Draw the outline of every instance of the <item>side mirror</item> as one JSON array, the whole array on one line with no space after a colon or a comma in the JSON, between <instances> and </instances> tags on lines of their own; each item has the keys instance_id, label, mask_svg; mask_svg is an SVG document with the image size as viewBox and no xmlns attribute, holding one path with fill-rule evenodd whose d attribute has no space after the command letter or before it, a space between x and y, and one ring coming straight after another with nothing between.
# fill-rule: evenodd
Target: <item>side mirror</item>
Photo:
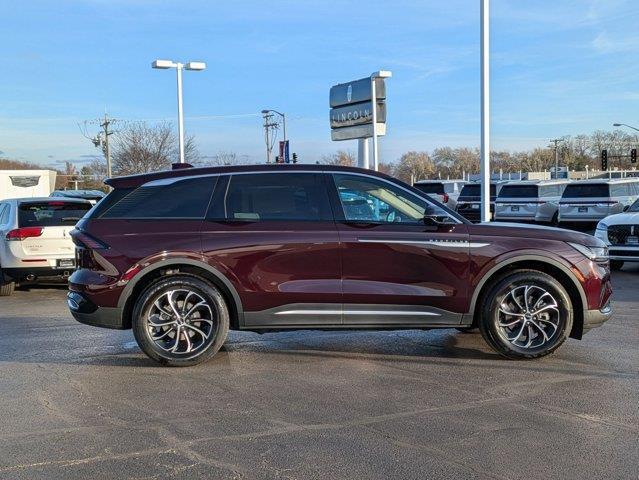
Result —
<instances>
[{"instance_id":1,"label":"side mirror","mask_svg":"<svg viewBox=\"0 0 639 480\"><path fill-rule=\"evenodd\" d=\"M628 210L630 207L630 205L625 205L623 209L623 212L629 211Z\"/></svg>"}]
</instances>

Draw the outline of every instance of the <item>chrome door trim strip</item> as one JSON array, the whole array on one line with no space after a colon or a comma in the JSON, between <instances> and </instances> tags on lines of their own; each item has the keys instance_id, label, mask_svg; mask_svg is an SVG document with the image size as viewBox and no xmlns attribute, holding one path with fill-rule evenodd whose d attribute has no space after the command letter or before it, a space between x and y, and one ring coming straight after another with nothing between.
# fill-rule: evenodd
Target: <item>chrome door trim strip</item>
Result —
<instances>
[{"instance_id":1,"label":"chrome door trim strip","mask_svg":"<svg viewBox=\"0 0 639 480\"><path fill-rule=\"evenodd\" d=\"M421 241L404 240L382 239L374 239L358 238L357 241L361 243L371 243L394 244L414 245L421 246L431 246L453 248L482 248L490 245L491 243L473 242L462 240L452 240L432 239Z\"/></svg>"},{"instance_id":2,"label":"chrome door trim strip","mask_svg":"<svg viewBox=\"0 0 639 480\"><path fill-rule=\"evenodd\" d=\"M432 312L418 311L402 311L380 310L346 310L342 311L330 310L286 310L284 311L276 312L275 315L337 315L341 314L350 315L404 315L427 316L441 316L440 314Z\"/></svg>"}]
</instances>

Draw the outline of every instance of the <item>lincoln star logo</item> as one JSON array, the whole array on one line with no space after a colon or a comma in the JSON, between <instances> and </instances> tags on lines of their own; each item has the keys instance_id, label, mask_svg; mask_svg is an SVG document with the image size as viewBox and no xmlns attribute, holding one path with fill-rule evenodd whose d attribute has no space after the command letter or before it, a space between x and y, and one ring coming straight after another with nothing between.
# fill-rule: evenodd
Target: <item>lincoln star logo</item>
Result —
<instances>
[{"instance_id":1,"label":"lincoln star logo","mask_svg":"<svg viewBox=\"0 0 639 480\"><path fill-rule=\"evenodd\" d=\"M347 89L347 102L349 102L350 104L352 97L352 85L349 85Z\"/></svg>"}]
</instances>

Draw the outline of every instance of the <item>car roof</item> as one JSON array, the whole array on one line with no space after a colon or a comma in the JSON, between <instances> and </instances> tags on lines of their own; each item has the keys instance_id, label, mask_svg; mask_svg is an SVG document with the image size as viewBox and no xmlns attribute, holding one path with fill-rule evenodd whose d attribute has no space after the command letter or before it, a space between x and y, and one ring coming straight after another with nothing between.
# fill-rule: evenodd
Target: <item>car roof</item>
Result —
<instances>
[{"instance_id":1,"label":"car roof","mask_svg":"<svg viewBox=\"0 0 639 480\"><path fill-rule=\"evenodd\" d=\"M27 197L23 198L15 198L3 200L4 201L13 202L19 204L27 203L46 202L64 202L73 203L90 204L89 200L79 198L59 197Z\"/></svg>"},{"instance_id":2,"label":"car roof","mask_svg":"<svg viewBox=\"0 0 639 480\"><path fill-rule=\"evenodd\" d=\"M468 183L467 181L459 179L448 179L444 180L420 180L414 183L415 185L422 184L432 184L443 183L441 184L448 183Z\"/></svg>"},{"instance_id":3,"label":"car roof","mask_svg":"<svg viewBox=\"0 0 639 480\"><path fill-rule=\"evenodd\" d=\"M56 190L51 193L53 194L59 194L63 196L75 197L83 195L103 196L106 194L99 190L83 189L85 190Z\"/></svg>"},{"instance_id":4,"label":"car roof","mask_svg":"<svg viewBox=\"0 0 639 480\"><path fill-rule=\"evenodd\" d=\"M563 179L554 179L550 180L520 180L512 181L508 182L508 184L503 186L518 185L533 185L537 186L548 185L557 185L557 184L561 185L571 183L569 180Z\"/></svg>"},{"instance_id":5,"label":"car roof","mask_svg":"<svg viewBox=\"0 0 639 480\"><path fill-rule=\"evenodd\" d=\"M632 183L639 182L639 177L629 177L625 178L605 179L598 179L578 180L570 183L574 185L587 184L604 184L627 183Z\"/></svg>"},{"instance_id":6,"label":"car roof","mask_svg":"<svg viewBox=\"0 0 639 480\"><path fill-rule=\"evenodd\" d=\"M227 174L240 173L266 173L300 171L310 171L321 172L325 171L351 173L359 173L395 181L398 180L382 173L367 169L360 168L328 165L308 164L257 164L253 165L179 168L174 170L167 170L149 173L118 177L108 178L104 183L114 188L134 188L153 181L172 178Z\"/></svg>"}]
</instances>

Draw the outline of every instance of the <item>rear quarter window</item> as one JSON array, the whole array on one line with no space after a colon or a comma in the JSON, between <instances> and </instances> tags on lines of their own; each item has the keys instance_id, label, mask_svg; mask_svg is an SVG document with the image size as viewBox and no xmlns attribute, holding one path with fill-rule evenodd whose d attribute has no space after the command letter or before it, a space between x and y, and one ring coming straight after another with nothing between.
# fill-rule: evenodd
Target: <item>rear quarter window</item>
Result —
<instances>
[{"instance_id":1,"label":"rear quarter window","mask_svg":"<svg viewBox=\"0 0 639 480\"><path fill-rule=\"evenodd\" d=\"M23 227L38 226L42 227L53 226L73 226L93 207L88 203L68 202L56 200L46 202L29 202L21 203L18 208L18 226Z\"/></svg>"},{"instance_id":2,"label":"rear quarter window","mask_svg":"<svg viewBox=\"0 0 639 480\"><path fill-rule=\"evenodd\" d=\"M138 218L142 219L155 218L188 219L203 219L206 214L212 193L218 178L219 177L205 177L178 179L174 181L153 183L120 194L120 198L111 197L112 193L98 204L100 218Z\"/></svg>"}]
</instances>

